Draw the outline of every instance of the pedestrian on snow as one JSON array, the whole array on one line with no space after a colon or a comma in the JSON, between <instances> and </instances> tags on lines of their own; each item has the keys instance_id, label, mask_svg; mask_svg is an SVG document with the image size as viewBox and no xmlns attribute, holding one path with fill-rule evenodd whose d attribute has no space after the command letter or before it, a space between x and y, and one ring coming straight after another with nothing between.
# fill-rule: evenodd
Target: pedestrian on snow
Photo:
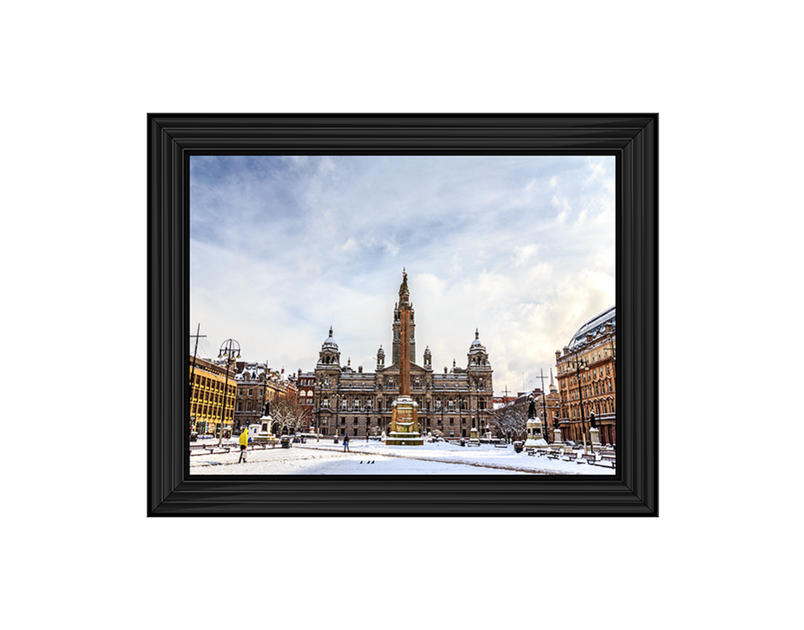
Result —
<instances>
[{"instance_id":1,"label":"pedestrian on snow","mask_svg":"<svg viewBox=\"0 0 804 630\"><path fill-rule=\"evenodd\" d=\"M247 449L248 439L248 428L244 427L241 432L239 439L240 449L240 458L238 463L242 462L246 462Z\"/></svg>"},{"instance_id":2,"label":"pedestrian on snow","mask_svg":"<svg viewBox=\"0 0 804 630\"><path fill-rule=\"evenodd\" d=\"M346 433L343 440L344 452L350 451L349 450L349 437L348 433Z\"/></svg>"}]
</instances>

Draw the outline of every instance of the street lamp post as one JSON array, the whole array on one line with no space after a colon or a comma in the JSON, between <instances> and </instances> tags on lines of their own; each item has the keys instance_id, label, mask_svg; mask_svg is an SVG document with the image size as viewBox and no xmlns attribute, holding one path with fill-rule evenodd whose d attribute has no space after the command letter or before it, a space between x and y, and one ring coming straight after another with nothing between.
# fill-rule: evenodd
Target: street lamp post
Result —
<instances>
[{"instance_id":1,"label":"street lamp post","mask_svg":"<svg viewBox=\"0 0 804 630\"><path fill-rule=\"evenodd\" d=\"M219 446L221 445L223 436L227 395L228 393L228 374L230 367L238 357L240 359L240 345L235 339L228 339L222 343L219 353L218 358L226 360L225 377L225 384L223 396L220 428L219 435Z\"/></svg>"},{"instance_id":2,"label":"street lamp post","mask_svg":"<svg viewBox=\"0 0 804 630\"><path fill-rule=\"evenodd\" d=\"M195 417L192 413L192 404L194 384L194 375L196 364L198 341L199 338L205 338L207 335L200 335L200 324L199 322L196 335L190 335L195 338L195 344L193 356L193 361L190 374L189 393L191 420L191 427L197 428L195 425ZM195 429L191 428L191 432ZM192 441L192 434L191 439Z\"/></svg>"},{"instance_id":3,"label":"street lamp post","mask_svg":"<svg viewBox=\"0 0 804 630\"><path fill-rule=\"evenodd\" d=\"M269 372L268 369L267 359L266 359L262 376L263 392L262 398L259 404L262 406L263 414L266 408L266 404L268 400L268 388L267 388ZM259 413L259 407L258 410Z\"/></svg>"},{"instance_id":4,"label":"street lamp post","mask_svg":"<svg viewBox=\"0 0 804 630\"><path fill-rule=\"evenodd\" d=\"M588 453L586 438L585 418L583 404L582 382L580 377L582 368L585 369L588 367L588 361L581 358L570 361L570 366L574 368L576 372L576 379L578 384L581 416L581 429L584 446L584 452Z\"/></svg>"}]
</instances>

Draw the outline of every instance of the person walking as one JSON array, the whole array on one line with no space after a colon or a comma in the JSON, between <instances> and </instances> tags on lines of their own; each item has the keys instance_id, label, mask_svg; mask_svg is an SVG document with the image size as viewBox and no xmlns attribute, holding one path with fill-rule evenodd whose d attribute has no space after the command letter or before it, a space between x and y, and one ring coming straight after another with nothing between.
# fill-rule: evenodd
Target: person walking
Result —
<instances>
[{"instance_id":1,"label":"person walking","mask_svg":"<svg viewBox=\"0 0 804 630\"><path fill-rule=\"evenodd\" d=\"M344 452L350 452L349 447L349 437L348 433L346 433L343 440Z\"/></svg>"},{"instance_id":2,"label":"person walking","mask_svg":"<svg viewBox=\"0 0 804 630\"><path fill-rule=\"evenodd\" d=\"M244 464L246 461L247 452L248 436L248 426L242 428L239 439L240 449L240 458L238 462L239 463L243 462Z\"/></svg>"}]
</instances>

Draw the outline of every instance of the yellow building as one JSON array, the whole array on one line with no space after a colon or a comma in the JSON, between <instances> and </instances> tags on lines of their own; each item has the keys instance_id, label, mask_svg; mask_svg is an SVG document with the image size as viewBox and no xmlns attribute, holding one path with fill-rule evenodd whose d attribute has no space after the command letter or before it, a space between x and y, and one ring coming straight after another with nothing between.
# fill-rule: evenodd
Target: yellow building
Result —
<instances>
[{"instance_id":1,"label":"yellow building","mask_svg":"<svg viewBox=\"0 0 804 630\"><path fill-rule=\"evenodd\" d=\"M191 384L190 407L190 417L191 431L195 431L200 435L217 435L218 428L222 420L225 430L230 432L232 428L237 390L237 384L234 378L234 371L206 360L198 358L194 361L191 355L189 361Z\"/></svg>"}]
</instances>

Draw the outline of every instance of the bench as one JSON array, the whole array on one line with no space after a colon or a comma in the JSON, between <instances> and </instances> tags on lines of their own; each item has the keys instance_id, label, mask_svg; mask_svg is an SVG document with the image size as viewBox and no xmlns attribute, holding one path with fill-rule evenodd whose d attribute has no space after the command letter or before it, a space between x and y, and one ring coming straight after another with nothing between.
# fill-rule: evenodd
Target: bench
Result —
<instances>
[{"instance_id":1,"label":"bench","mask_svg":"<svg viewBox=\"0 0 804 630\"><path fill-rule=\"evenodd\" d=\"M494 444L494 447L497 448L503 448L503 449L507 448L507 445L503 444ZM530 450L532 450L531 448Z\"/></svg>"},{"instance_id":2,"label":"bench","mask_svg":"<svg viewBox=\"0 0 804 630\"><path fill-rule=\"evenodd\" d=\"M577 461L578 464L585 463L594 464L597 459L595 453L583 453Z\"/></svg>"},{"instance_id":3,"label":"bench","mask_svg":"<svg viewBox=\"0 0 804 630\"><path fill-rule=\"evenodd\" d=\"M604 453L601 457L600 461L595 464L599 465L614 468L616 467L616 457L614 454Z\"/></svg>"},{"instance_id":4,"label":"bench","mask_svg":"<svg viewBox=\"0 0 804 630\"><path fill-rule=\"evenodd\" d=\"M558 459L562 457L563 456L563 452L559 451L552 451L548 453L548 458L551 459Z\"/></svg>"}]
</instances>

